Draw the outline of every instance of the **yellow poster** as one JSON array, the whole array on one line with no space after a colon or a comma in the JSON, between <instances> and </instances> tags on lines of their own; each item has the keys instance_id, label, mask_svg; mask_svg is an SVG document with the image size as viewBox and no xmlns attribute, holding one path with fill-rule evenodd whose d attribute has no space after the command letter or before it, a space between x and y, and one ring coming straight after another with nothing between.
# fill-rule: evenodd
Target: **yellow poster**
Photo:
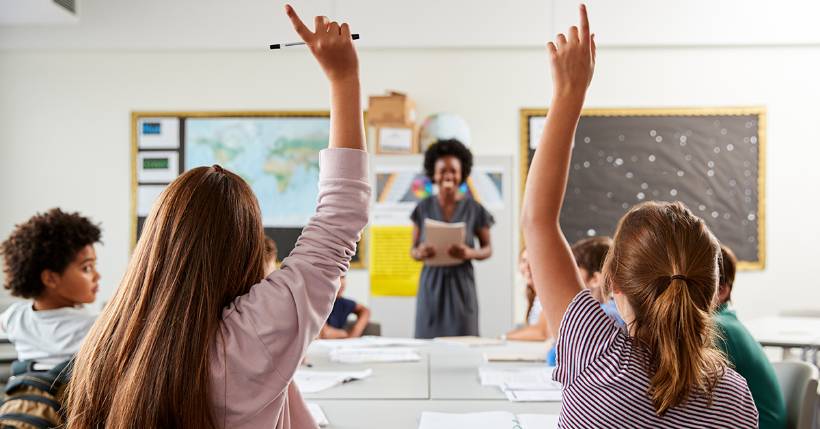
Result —
<instances>
[{"instance_id":1,"label":"yellow poster","mask_svg":"<svg viewBox=\"0 0 820 429\"><path fill-rule=\"evenodd\" d=\"M375 296L412 296L416 295L422 263L414 260L410 257L410 250L412 243L412 226L371 226L369 233L372 247L369 249L370 261L369 265L371 294Z\"/></svg>"}]
</instances>

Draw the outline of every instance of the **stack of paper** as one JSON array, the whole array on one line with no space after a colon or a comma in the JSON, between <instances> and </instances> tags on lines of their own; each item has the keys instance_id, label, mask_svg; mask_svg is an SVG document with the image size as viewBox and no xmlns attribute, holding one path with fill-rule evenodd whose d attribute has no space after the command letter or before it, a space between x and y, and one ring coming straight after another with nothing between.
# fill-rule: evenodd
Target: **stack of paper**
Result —
<instances>
[{"instance_id":1,"label":"stack of paper","mask_svg":"<svg viewBox=\"0 0 820 429\"><path fill-rule=\"evenodd\" d=\"M344 363L389 362L415 362L421 359L420 355L413 349L409 348L394 347L384 348L370 347L352 348L344 347L332 349L329 353L329 357L332 362Z\"/></svg>"},{"instance_id":2,"label":"stack of paper","mask_svg":"<svg viewBox=\"0 0 820 429\"><path fill-rule=\"evenodd\" d=\"M461 264L463 260L455 258L449 255L449 249L454 245L465 243L464 242L466 226L464 222L452 223L442 222L427 218L424 225L425 244L431 245L435 250L434 256L425 260L424 263L428 266L449 266Z\"/></svg>"},{"instance_id":3,"label":"stack of paper","mask_svg":"<svg viewBox=\"0 0 820 429\"><path fill-rule=\"evenodd\" d=\"M549 429L558 427L558 415L529 414L515 415L509 412L496 412L484 412L460 414L433 412L423 412L420 419L418 429L447 429L460 428L483 429Z\"/></svg>"},{"instance_id":4,"label":"stack of paper","mask_svg":"<svg viewBox=\"0 0 820 429\"><path fill-rule=\"evenodd\" d=\"M496 338L487 338L475 336L452 336L448 337L438 337L434 338L434 342L460 345L470 347L495 346L506 344L504 340Z\"/></svg>"},{"instance_id":5,"label":"stack of paper","mask_svg":"<svg viewBox=\"0 0 820 429\"><path fill-rule=\"evenodd\" d=\"M548 402L561 400L561 385L552 380L553 367L540 366L538 367L527 367L505 368L483 367L479 368L479 378L483 386L498 386L511 402Z\"/></svg>"},{"instance_id":6,"label":"stack of paper","mask_svg":"<svg viewBox=\"0 0 820 429\"><path fill-rule=\"evenodd\" d=\"M319 405L315 403L306 403L309 412L318 426L323 427L329 425L329 422L323 411Z\"/></svg>"},{"instance_id":7,"label":"stack of paper","mask_svg":"<svg viewBox=\"0 0 820 429\"><path fill-rule=\"evenodd\" d=\"M302 393L316 393L347 382L366 378L372 375L372 369L368 369L361 371L319 371L298 369L294 376L294 381Z\"/></svg>"},{"instance_id":8,"label":"stack of paper","mask_svg":"<svg viewBox=\"0 0 820 429\"><path fill-rule=\"evenodd\" d=\"M546 361L546 351L542 352L510 352L499 351L495 352L485 352L483 355L486 362L535 362L542 363Z\"/></svg>"}]
</instances>

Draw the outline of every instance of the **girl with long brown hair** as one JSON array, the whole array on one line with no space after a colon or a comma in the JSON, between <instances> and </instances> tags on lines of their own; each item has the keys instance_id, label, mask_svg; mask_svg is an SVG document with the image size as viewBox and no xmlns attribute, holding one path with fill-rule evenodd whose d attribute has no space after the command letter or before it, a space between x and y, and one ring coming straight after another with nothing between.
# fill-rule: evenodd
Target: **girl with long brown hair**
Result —
<instances>
[{"instance_id":1,"label":"girl with long brown hair","mask_svg":"<svg viewBox=\"0 0 820 429\"><path fill-rule=\"evenodd\" d=\"M611 289L627 329L619 329L583 287L581 276L558 220L565 193L574 134L595 65L595 43L590 31L585 7L581 5L581 25L557 36L556 43L548 43L553 77L553 101L527 180L522 213L522 222L536 289L551 329L558 334L555 378L564 388L559 427L658 427L681 428L709 427L756 428L759 417L745 380L727 366L721 353L716 350L714 328L711 316L718 284L719 245L702 220L693 215L683 204L651 202L633 207L620 221L603 269L605 288Z\"/></svg>"},{"instance_id":2,"label":"girl with long brown hair","mask_svg":"<svg viewBox=\"0 0 820 429\"><path fill-rule=\"evenodd\" d=\"M316 212L303 231L292 253L284 260L280 269L264 277L264 236L259 206L249 186L238 176L217 166L191 169L172 183L153 207L124 279L77 355L69 390L68 428L182 427L201 428L230 427L316 427L292 378L311 340L317 335L331 309L342 274L346 271L367 218L370 188L367 182L357 58L348 26L316 17L316 32L309 31L289 5L285 8L298 34L305 41L331 83L330 148L320 154L319 198Z\"/></svg>"}]
</instances>

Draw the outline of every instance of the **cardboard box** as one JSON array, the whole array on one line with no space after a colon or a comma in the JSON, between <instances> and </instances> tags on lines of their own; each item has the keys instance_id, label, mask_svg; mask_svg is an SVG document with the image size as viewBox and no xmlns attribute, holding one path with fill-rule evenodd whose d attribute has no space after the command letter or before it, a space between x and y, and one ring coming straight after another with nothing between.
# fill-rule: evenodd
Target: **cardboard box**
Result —
<instances>
[{"instance_id":1,"label":"cardboard box","mask_svg":"<svg viewBox=\"0 0 820 429\"><path fill-rule=\"evenodd\" d=\"M416 125L396 124L384 124L386 125L372 126L370 129L372 140L375 144L375 152L379 154L409 154L418 153L418 131Z\"/></svg>"},{"instance_id":2,"label":"cardboard box","mask_svg":"<svg viewBox=\"0 0 820 429\"><path fill-rule=\"evenodd\" d=\"M367 112L367 120L369 125L383 125L398 124L411 125L416 122L416 115L415 104L406 94L390 91L386 96L373 96L369 97L369 106Z\"/></svg>"}]
</instances>

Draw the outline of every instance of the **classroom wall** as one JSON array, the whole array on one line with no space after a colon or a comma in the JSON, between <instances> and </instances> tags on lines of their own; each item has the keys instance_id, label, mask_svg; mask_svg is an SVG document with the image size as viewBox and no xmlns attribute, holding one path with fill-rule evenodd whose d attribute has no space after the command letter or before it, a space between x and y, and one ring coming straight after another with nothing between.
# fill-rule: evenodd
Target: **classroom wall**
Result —
<instances>
[{"instance_id":1,"label":"classroom wall","mask_svg":"<svg viewBox=\"0 0 820 429\"><path fill-rule=\"evenodd\" d=\"M98 248L102 287L100 302L109 298L127 266L130 228L130 112L136 110L287 110L327 108L327 86L312 59L302 50L273 53L257 50L152 47L118 50L99 42L96 50L49 49L48 37L36 39L30 29L18 30L0 29L8 44L0 45L0 235L4 239L15 225L36 212L55 206L83 212L102 224L104 244ZM820 234L813 221L820 204L816 189L820 181L820 140L815 128L820 86L813 77L820 66L820 47L813 34L798 33L774 44L752 40L744 45L681 46L680 37L660 37L669 44L637 43L639 33L627 27L613 37L619 43L601 44L597 69L587 103L588 107L626 107L766 105L767 109L767 267L764 271L739 273L734 297L742 319L773 314L783 309L816 306L820 299L820 283L812 269ZM431 49L370 47L360 52L364 95L391 89L404 90L416 99L421 117L433 112L453 112L462 115L471 126L474 152L480 155L507 155L518 161L518 108L547 106L551 89L545 56L539 47L469 47ZM383 323L387 335L410 334L412 323L406 316L374 308L374 317ZM366 270L350 274L349 293L365 303L369 300ZM517 280L515 314L523 316L523 293ZM515 255L496 254L514 267ZM567 15L563 2L557 2L556 12ZM511 237L513 250L518 247L518 234ZM600 32L598 39L604 41L609 35Z\"/></svg>"}]
</instances>

